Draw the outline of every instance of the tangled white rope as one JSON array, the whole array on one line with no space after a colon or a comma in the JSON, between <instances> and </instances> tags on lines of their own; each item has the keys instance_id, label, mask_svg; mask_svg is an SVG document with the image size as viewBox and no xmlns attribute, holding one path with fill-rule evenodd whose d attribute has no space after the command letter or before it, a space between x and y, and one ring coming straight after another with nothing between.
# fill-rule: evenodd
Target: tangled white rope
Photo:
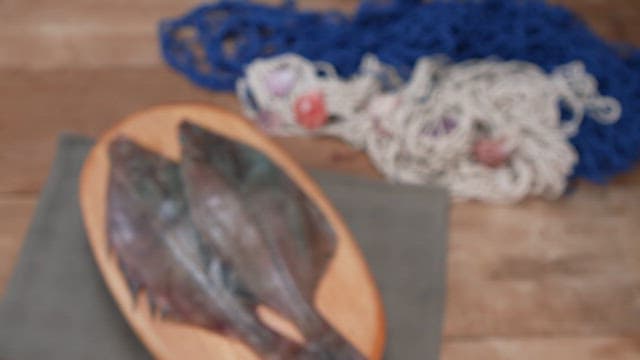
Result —
<instances>
[{"instance_id":1,"label":"tangled white rope","mask_svg":"<svg viewBox=\"0 0 640 360\"><path fill-rule=\"evenodd\" d=\"M596 79L587 73L581 63L575 62L558 67L549 75L534 64L512 61L507 62L490 59L451 64L444 57L426 57L419 60L409 81L403 84L392 68L382 64L373 56L365 56L358 74L348 79L340 78L329 64L310 62L296 55L286 55L254 61L246 70L246 77L238 81L237 91L246 113L268 132L277 135L326 134L336 136L366 151L377 168L390 180L415 184L434 183L446 186L457 200L475 199L492 202L516 202L530 195L537 195L554 198L563 194L573 167L577 161L577 154L568 140L577 131L585 113L603 123L616 122L621 112L618 100L598 95ZM562 108L572 116L563 120Z\"/></svg>"}]
</instances>

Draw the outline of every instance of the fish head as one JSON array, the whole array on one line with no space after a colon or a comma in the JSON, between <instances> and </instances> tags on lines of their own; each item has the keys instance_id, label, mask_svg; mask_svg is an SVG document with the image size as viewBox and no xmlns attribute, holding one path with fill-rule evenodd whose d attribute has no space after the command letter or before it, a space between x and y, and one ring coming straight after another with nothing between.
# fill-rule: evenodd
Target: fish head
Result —
<instances>
[{"instance_id":1,"label":"fish head","mask_svg":"<svg viewBox=\"0 0 640 360\"><path fill-rule=\"evenodd\" d=\"M281 173L268 157L258 150L250 146L216 134L185 120L180 124L180 138L182 146L183 166L200 166L214 169L226 183L236 188L249 187L262 184L268 184L278 178Z\"/></svg>"},{"instance_id":2,"label":"fish head","mask_svg":"<svg viewBox=\"0 0 640 360\"><path fill-rule=\"evenodd\" d=\"M150 157L146 150L124 135L120 135L113 140L109 145L108 151L111 164L112 173L121 179L129 177L130 178L143 176L151 170L152 163L149 161Z\"/></svg>"},{"instance_id":3,"label":"fish head","mask_svg":"<svg viewBox=\"0 0 640 360\"><path fill-rule=\"evenodd\" d=\"M179 124L179 137L182 147L182 156L194 161L204 162L208 161L210 154L208 150L213 143L211 140L212 134L207 133L204 129L186 120Z\"/></svg>"},{"instance_id":4,"label":"fish head","mask_svg":"<svg viewBox=\"0 0 640 360\"><path fill-rule=\"evenodd\" d=\"M168 199L175 198L175 193L180 191L181 185L178 167L174 162L148 150L125 136L119 136L110 143L109 154L111 166L111 182L124 188L122 191L127 191L132 200L140 201L140 206L145 203L147 207L166 210L168 206L164 204Z\"/></svg>"}]
</instances>

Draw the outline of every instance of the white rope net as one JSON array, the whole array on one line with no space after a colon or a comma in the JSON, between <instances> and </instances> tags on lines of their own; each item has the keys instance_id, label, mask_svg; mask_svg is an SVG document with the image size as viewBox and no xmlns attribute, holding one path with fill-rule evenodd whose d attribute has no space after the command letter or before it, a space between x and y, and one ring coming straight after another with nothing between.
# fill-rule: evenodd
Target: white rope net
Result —
<instances>
[{"instance_id":1,"label":"white rope net","mask_svg":"<svg viewBox=\"0 0 640 360\"><path fill-rule=\"evenodd\" d=\"M375 166L391 181L419 184L432 183L446 186L455 199L495 202L515 202L532 195L556 198L564 193L568 178L577 160L577 155L568 139L576 133L585 114L603 123L613 123L619 118L621 110L618 100L598 95L597 83L580 62L574 62L558 67L549 75L532 63L490 59L451 64L443 57L425 57L418 61L409 82L402 82L393 69L380 63L374 56L365 56L358 74L348 79L340 78L329 64L313 63L295 54L286 54L273 58L256 60L246 70L244 78L238 81L237 90L247 116L254 120L268 133L276 135L308 135L319 134L336 136L367 152ZM321 94L322 104L315 104L326 109L329 121L318 128L307 126L295 111L296 101L310 93ZM571 116L563 120L561 108Z\"/></svg>"}]
</instances>

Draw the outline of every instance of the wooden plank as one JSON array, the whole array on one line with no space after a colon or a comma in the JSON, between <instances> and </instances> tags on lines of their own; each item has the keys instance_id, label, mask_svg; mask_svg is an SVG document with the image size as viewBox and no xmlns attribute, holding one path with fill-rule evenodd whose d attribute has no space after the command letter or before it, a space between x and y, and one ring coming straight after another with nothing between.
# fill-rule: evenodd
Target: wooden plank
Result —
<instances>
[{"instance_id":1,"label":"wooden plank","mask_svg":"<svg viewBox=\"0 0 640 360\"><path fill-rule=\"evenodd\" d=\"M191 86L188 82L164 67L128 68L67 69L34 71L24 70L0 70L0 108L4 109L0 121L0 166L9 176L0 177L0 193L33 193L39 190L46 175L53 153L57 134L63 130L95 136L126 115L152 105L166 102L189 101L209 102L236 112L240 112L239 104L232 94L208 92ZM333 167L339 170L371 174L375 173L365 155L334 139L316 139L308 142L303 139L281 139L280 144L291 150L295 157L306 165L321 167Z\"/></svg>"},{"instance_id":2,"label":"wooden plank","mask_svg":"<svg viewBox=\"0 0 640 360\"><path fill-rule=\"evenodd\" d=\"M640 181L629 184L617 184L611 187L600 187L585 185L574 194L557 202L531 201L515 206L491 206L471 203L455 205L452 210L450 238L448 293L445 333L450 336L469 336L490 335L494 336L602 333L627 333L640 334L640 247L638 240L640 205Z\"/></svg>"},{"instance_id":3,"label":"wooden plank","mask_svg":"<svg viewBox=\"0 0 640 360\"><path fill-rule=\"evenodd\" d=\"M197 0L146 0L113 2L104 0L87 2L80 0L74 0L62 2L53 0L31 1L9 0L0 3L0 41L3 45L3 50L0 54L0 67L38 68L81 67L93 67L127 65L158 65L162 63L157 46L157 28L161 20L181 15L202 2ZM325 0L309 0L300 2L302 9L336 9L345 11L355 8L356 1ZM263 1L263 3L280 4L280 0Z\"/></svg>"},{"instance_id":4,"label":"wooden plank","mask_svg":"<svg viewBox=\"0 0 640 360\"><path fill-rule=\"evenodd\" d=\"M171 1L153 1L145 0L132 2L122 1L117 2L109 1L28 1L11 0L0 3L0 40L8 51L3 51L0 56L0 66L25 68L30 67L43 68L85 66L157 64L161 62L157 50L157 24L163 18L181 13L200 2L191 0Z\"/></svg>"},{"instance_id":5,"label":"wooden plank","mask_svg":"<svg viewBox=\"0 0 640 360\"><path fill-rule=\"evenodd\" d=\"M74 0L62 2L53 0L35 1L8 0L0 3L0 41L3 45L3 50L0 54L0 67L41 68L118 66L123 65L157 65L162 62L157 49L157 27L160 20L181 14L201 2L196 0L139 0L134 2L120 1L116 2L104 0L87 2L80 0ZM640 44L640 6L638 2L623 0L555 0L554 2L563 4L580 14L600 34L611 40ZM334 9L350 12L357 6L357 0L300 0L300 7L307 9ZM260 1L277 5L280 0Z\"/></svg>"},{"instance_id":6,"label":"wooden plank","mask_svg":"<svg viewBox=\"0 0 640 360\"><path fill-rule=\"evenodd\" d=\"M569 359L592 360L635 360L640 358L640 339L636 337L598 336L579 337L529 338L494 338L471 340L448 340L444 342L441 360L511 360L515 359L522 360L565 360Z\"/></svg>"},{"instance_id":7,"label":"wooden plank","mask_svg":"<svg viewBox=\"0 0 640 360\"><path fill-rule=\"evenodd\" d=\"M611 41L640 45L640 24L638 20L640 17L640 2L624 0L549 0L549 2L563 5L576 13L599 35Z\"/></svg>"},{"instance_id":8,"label":"wooden plank","mask_svg":"<svg viewBox=\"0 0 640 360\"><path fill-rule=\"evenodd\" d=\"M30 218L36 203L35 197L30 196L28 197L13 197L9 198L5 197L0 199L0 298L2 298L6 284L10 277L12 268L15 264Z\"/></svg>"},{"instance_id":9,"label":"wooden plank","mask_svg":"<svg viewBox=\"0 0 640 360\"><path fill-rule=\"evenodd\" d=\"M77 132L95 136L126 115L154 104L165 102L189 100L223 104L228 108L233 108L238 104L231 94L218 95L214 97L211 93L197 89L181 78L162 67L150 68L127 68L41 71L9 70L0 71L0 107L3 111L0 121L0 165L7 176L0 177L0 193L32 193L39 190L46 175L53 154L57 134L62 131Z\"/></svg>"},{"instance_id":10,"label":"wooden plank","mask_svg":"<svg viewBox=\"0 0 640 360\"><path fill-rule=\"evenodd\" d=\"M363 151L357 150L345 143L335 138L325 137L314 138L294 137L283 137L275 139L277 143L290 153L295 159L306 167L329 170L339 172L375 178L382 178L381 174L377 171Z\"/></svg>"}]
</instances>

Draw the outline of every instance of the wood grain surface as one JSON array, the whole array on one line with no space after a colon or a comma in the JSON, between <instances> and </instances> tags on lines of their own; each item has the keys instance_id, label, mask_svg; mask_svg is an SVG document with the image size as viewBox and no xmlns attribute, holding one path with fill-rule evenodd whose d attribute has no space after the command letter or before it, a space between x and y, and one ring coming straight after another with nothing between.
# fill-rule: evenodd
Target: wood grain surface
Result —
<instances>
[{"instance_id":1,"label":"wood grain surface","mask_svg":"<svg viewBox=\"0 0 640 360\"><path fill-rule=\"evenodd\" d=\"M469 203L452 206L448 266L448 290L443 359L639 359L640 354L640 168L604 187L581 183L576 192L559 202L531 201L512 206L497 206ZM0 2L0 188L0 295L12 267L39 191L50 167L57 133L69 130L95 136L128 113L168 101L205 101L238 112L238 104L231 94L211 93L196 88L163 66L156 47L155 28L158 20L184 12L197 0L80 1L28 0L7 0ZM600 34L613 41L624 41L640 47L640 1L620 0L557 0L576 11ZM377 176L364 155L333 139L277 139L303 165ZM356 5L355 0L302 0L301 7L352 10Z\"/></svg>"}]
</instances>

